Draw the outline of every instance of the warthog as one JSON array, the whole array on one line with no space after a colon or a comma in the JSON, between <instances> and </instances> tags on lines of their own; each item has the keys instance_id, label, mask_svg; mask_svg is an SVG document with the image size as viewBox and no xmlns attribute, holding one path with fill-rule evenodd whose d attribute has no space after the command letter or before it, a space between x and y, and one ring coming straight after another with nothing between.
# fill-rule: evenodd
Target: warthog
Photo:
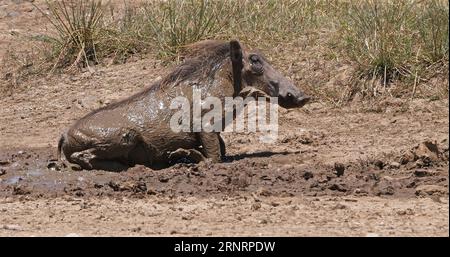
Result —
<instances>
[{"instance_id":1,"label":"warthog","mask_svg":"<svg viewBox=\"0 0 450 257\"><path fill-rule=\"evenodd\" d=\"M77 121L61 136L58 145L58 159L75 169L97 169L117 171L139 164L156 169L166 167L175 159L185 157L197 162L208 159L218 163L225 154L225 146L219 132L173 132L170 126L170 120L175 111L169 108L172 100L177 96L184 96L192 102L193 86L200 87L205 94L201 97L213 96L223 100L226 97L242 95L246 92L258 92L271 97L277 97L279 105L285 108L302 107L309 99L295 85L271 66L261 54L243 47L236 41L227 42L211 40L206 40L187 46L184 62L176 67L165 77L148 88L123 100L93 111Z\"/></svg>"}]
</instances>

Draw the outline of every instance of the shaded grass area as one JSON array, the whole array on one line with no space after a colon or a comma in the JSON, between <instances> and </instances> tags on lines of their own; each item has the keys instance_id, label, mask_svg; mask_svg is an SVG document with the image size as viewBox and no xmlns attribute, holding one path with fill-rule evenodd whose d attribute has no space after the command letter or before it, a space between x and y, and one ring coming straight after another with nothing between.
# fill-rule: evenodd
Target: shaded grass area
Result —
<instances>
[{"instance_id":1,"label":"shaded grass area","mask_svg":"<svg viewBox=\"0 0 450 257\"><path fill-rule=\"evenodd\" d=\"M85 69L101 63L122 63L135 56L142 57L150 54L169 63L177 60L178 53L185 45L204 39L224 39L237 38L249 45L266 51L268 57L295 79L295 63L301 58L299 49L321 52L316 55L311 53L306 58L321 58L335 62L349 62L354 69L344 88L328 90L321 87L321 83L304 85L314 96L337 103L344 103L359 94L365 97L374 97L388 92L396 96L417 96L418 86L431 81L436 77L448 77L448 62L449 6L448 1L438 0L421 1L403 0L394 1L358 0L341 1L333 0L251 0L238 1L224 0L188 0L144 1L140 2L124 1L119 5L97 0L62 0L58 1L47 1L48 12L41 10L56 32L33 38L40 47L40 65L36 65L37 61L28 61L18 69L25 75L31 73L31 68L40 67L40 71L63 71L69 69ZM432 97L448 97L448 86L442 89ZM403 84L398 91L389 90L392 84ZM290 59L283 58L282 54L290 54ZM277 47L288 51L276 51Z\"/></svg>"}]
</instances>

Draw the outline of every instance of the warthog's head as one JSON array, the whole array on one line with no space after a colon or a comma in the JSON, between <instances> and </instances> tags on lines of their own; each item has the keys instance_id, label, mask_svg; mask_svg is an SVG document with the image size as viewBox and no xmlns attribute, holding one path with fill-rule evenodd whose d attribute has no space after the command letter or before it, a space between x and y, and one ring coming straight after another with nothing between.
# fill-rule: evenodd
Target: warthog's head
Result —
<instances>
[{"instance_id":1,"label":"warthog's head","mask_svg":"<svg viewBox=\"0 0 450 257\"><path fill-rule=\"evenodd\" d=\"M278 102L281 107L288 108L296 108L301 107L307 103L310 99L310 97L306 95L300 90L288 79L270 65L266 59L262 55L255 51L247 51L241 48L241 46L238 41L230 41L230 56L232 61L233 71L233 77L235 90L248 86L255 88L263 92L271 97L278 97Z\"/></svg>"}]
</instances>

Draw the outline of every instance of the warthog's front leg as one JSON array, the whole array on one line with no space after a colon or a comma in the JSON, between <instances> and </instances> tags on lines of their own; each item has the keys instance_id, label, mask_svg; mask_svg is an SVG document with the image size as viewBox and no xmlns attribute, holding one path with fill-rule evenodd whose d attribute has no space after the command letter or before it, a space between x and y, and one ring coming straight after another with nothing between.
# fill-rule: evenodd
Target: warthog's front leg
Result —
<instances>
[{"instance_id":1,"label":"warthog's front leg","mask_svg":"<svg viewBox=\"0 0 450 257\"><path fill-rule=\"evenodd\" d=\"M170 162L173 163L174 163L180 160L181 159L186 158L193 161L199 163L197 162L205 161L206 158L205 157L201 152L195 149L186 149L180 148L175 151L171 152L168 157Z\"/></svg>"},{"instance_id":2,"label":"warthog's front leg","mask_svg":"<svg viewBox=\"0 0 450 257\"><path fill-rule=\"evenodd\" d=\"M198 150L194 149L185 149L181 148L174 151L169 154L168 158L170 163L175 163L181 159L186 158L195 162L199 162L204 161L208 158L210 158L215 162L220 161L221 157L225 156L226 151L224 142L219 133L204 133L208 135L201 136L202 141L202 147L203 153Z\"/></svg>"},{"instance_id":3,"label":"warthog's front leg","mask_svg":"<svg viewBox=\"0 0 450 257\"><path fill-rule=\"evenodd\" d=\"M224 155L225 151L225 146L223 143L223 139L221 143L221 141L220 134L218 133L210 132L212 133L202 132L204 133L200 133L200 138L201 144L203 148L203 152L206 157L214 162L221 162L222 152Z\"/></svg>"},{"instance_id":4,"label":"warthog's front leg","mask_svg":"<svg viewBox=\"0 0 450 257\"><path fill-rule=\"evenodd\" d=\"M218 132L218 137L220 145L220 149L221 157L225 157L226 155L226 148L225 143L222 137L221 137L219 133Z\"/></svg>"}]
</instances>

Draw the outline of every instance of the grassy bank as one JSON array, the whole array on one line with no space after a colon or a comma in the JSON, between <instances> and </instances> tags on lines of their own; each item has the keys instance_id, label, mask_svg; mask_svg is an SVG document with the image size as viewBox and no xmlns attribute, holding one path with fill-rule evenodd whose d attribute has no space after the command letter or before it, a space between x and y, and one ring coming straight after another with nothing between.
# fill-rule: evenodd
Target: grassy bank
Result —
<instances>
[{"instance_id":1,"label":"grassy bank","mask_svg":"<svg viewBox=\"0 0 450 257\"><path fill-rule=\"evenodd\" d=\"M131 57L142 57L150 54L168 62L176 61L180 49L187 44L204 39L224 39L237 38L250 45L267 51L269 56L275 58L279 55L270 50L277 46L297 51L300 37L305 42L303 48L311 48L320 41L320 52L329 59L336 62L343 61L350 62L354 70L348 86L349 92L345 98L349 99L359 91L365 96L375 96L386 91L392 83L401 82L403 87L397 94L415 96L419 84L425 83L437 76L448 77L448 62L449 8L448 1L438 0L423 1L403 0L394 1L358 0L339 1L335 0L299 0L269 1L255 0L233 1L229 0L145 1L137 3L125 1L117 5L94 0L47 1L48 12L41 10L53 27L55 32L35 38L43 47L44 61L51 64L51 71L73 68L84 68L103 63L124 63ZM448 97L447 88L443 88L441 96ZM310 89L314 92L324 92L316 88ZM332 95L328 98L344 97Z\"/></svg>"}]
</instances>

